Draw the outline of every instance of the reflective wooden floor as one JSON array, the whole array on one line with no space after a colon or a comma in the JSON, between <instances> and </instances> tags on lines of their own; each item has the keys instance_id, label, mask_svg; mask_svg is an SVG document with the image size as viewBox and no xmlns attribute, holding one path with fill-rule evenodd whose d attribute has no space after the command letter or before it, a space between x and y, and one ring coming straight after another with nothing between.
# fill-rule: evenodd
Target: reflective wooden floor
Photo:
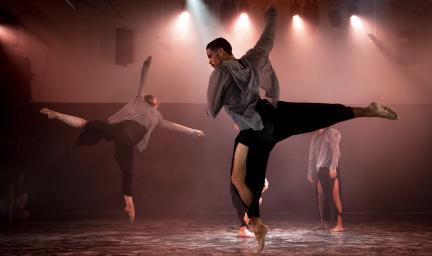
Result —
<instances>
[{"instance_id":1,"label":"reflective wooden floor","mask_svg":"<svg viewBox=\"0 0 432 256\"><path fill-rule=\"evenodd\" d=\"M139 216L134 224L128 223L125 219L117 217L92 218L85 220L30 221L10 224L2 228L0 235L0 255L252 255L256 254L256 243L254 238L237 238L238 229L234 217L228 214L220 215L185 215ZM391 218L370 221L346 217L346 232L334 234L328 231L316 231L311 228L318 223L309 220L295 219L288 216L278 215L265 219L270 228L266 246L261 255L432 255L432 220L428 218L413 218L406 220Z\"/></svg>"}]
</instances>

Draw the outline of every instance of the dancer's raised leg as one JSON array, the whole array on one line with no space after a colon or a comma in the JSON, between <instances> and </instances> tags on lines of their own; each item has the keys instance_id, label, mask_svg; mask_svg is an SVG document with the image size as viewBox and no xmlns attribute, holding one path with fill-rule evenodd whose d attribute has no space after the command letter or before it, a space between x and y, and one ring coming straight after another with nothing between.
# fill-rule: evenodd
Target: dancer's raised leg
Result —
<instances>
[{"instance_id":1,"label":"dancer's raised leg","mask_svg":"<svg viewBox=\"0 0 432 256\"><path fill-rule=\"evenodd\" d=\"M54 111L47 108L44 108L40 110L40 113L46 114L50 119L57 119L69 125L70 126L80 128L84 127L88 122L88 121L82 118L65 114Z\"/></svg>"},{"instance_id":2,"label":"dancer's raised leg","mask_svg":"<svg viewBox=\"0 0 432 256\"><path fill-rule=\"evenodd\" d=\"M278 142L294 135L310 132L333 125L337 123L356 118L363 117L376 117L394 120L398 119L398 115L390 108L374 102L369 104L367 107L352 107L339 104L315 103L296 103L279 101L275 117L275 137Z\"/></svg>"},{"instance_id":3,"label":"dancer's raised leg","mask_svg":"<svg viewBox=\"0 0 432 256\"><path fill-rule=\"evenodd\" d=\"M375 102L371 102L367 107L354 107L352 108L355 116L358 117L379 117L388 119L393 120L397 120L398 116L396 112L394 111L389 107L381 105Z\"/></svg>"}]
</instances>

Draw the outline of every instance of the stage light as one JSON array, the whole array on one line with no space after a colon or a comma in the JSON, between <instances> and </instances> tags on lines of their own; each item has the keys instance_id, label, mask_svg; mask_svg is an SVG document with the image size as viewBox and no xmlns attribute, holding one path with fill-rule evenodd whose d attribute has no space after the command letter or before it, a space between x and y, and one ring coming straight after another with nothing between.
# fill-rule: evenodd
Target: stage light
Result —
<instances>
[{"instance_id":1,"label":"stage light","mask_svg":"<svg viewBox=\"0 0 432 256\"><path fill-rule=\"evenodd\" d=\"M250 24L249 23L249 18L247 13L241 13L238 19L237 20L236 25L235 23L236 28L248 28Z\"/></svg>"},{"instance_id":2,"label":"stage light","mask_svg":"<svg viewBox=\"0 0 432 256\"><path fill-rule=\"evenodd\" d=\"M0 26L0 41L2 41L6 34L6 32L5 28L1 25Z\"/></svg>"},{"instance_id":3,"label":"stage light","mask_svg":"<svg viewBox=\"0 0 432 256\"><path fill-rule=\"evenodd\" d=\"M180 26L184 26L188 25L190 17L190 15L187 9L186 2L187 1L183 0L180 3L180 7L181 13L178 20L178 25Z\"/></svg>"},{"instance_id":4,"label":"stage light","mask_svg":"<svg viewBox=\"0 0 432 256\"><path fill-rule=\"evenodd\" d=\"M350 18L350 20L351 24L354 28L359 29L363 27L363 23L361 19L357 16L356 15L352 15Z\"/></svg>"},{"instance_id":5,"label":"stage light","mask_svg":"<svg viewBox=\"0 0 432 256\"><path fill-rule=\"evenodd\" d=\"M173 31L175 34L175 38L182 40L187 40L190 35L190 15L188 11L182 11L178 16L175 21L173 29L175 29Z\"/></svg>"},{"instance_id":6,"label":"stage light","mask_svg":"<svg viewBox=\"0 0 432 256\"><path fill-rule=\"evenodd\" d=\"M184 11L180 14L179 19L179 21L180 25L184 25L184 26L188 24L190 19L190 15L189 12L185 11Z\"/></svg>"},{"instance_id":7,"label":"stage light","mask_svg":"<svg viewBox=\"0 0 432 256\"><path fill-rule=\"evenodd\" d=\"M298 29L302 29L303 27L303 23L302 18L298 15L294 15L292 19L293 20L293 24L294 28L298 30Z\"/></svg>"},{"instance_id":8,"label":"stage light","mask_svg":"<svg viewBox=\"0 0 432 256\"><path fill-rule=\"evenodd\" d=\"M16 17L13 14L6 10L0 8L0 43L4 43L12 47L17 47L19 43L18 36L19 31L20 27L20 23Z\"/></svg>"},{"instance_id":9,"label":"stage light","mask_svg":"<svg viewBox=\"0 0 432 256\"><path fill-rule=\"evenodd\" d=\"M240 15L237 21L237 26L244 27L249 25L249 19L248 15L249 9L249 5L247 1L243 0L244 1L240 1L239 6Z\"/></svg>"}]
</instances>

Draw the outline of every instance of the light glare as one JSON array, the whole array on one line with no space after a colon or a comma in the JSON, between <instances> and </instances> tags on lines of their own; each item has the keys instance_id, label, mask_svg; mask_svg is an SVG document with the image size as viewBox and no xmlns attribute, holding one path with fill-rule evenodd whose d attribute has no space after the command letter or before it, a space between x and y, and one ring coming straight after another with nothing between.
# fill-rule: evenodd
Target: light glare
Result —
<instances>
[{"instance_id":1,"label":"light glare","mask_svg":"<svg viewBox=\"0 0 432 256\"><path fill-rule=\"evenodd\" d=\"M295 29L301 29L303 26L303 22L300 16L298 15L294 15L293 18L293 24Z\"/></svg>"},{"instance_id":2,"label":"light glare","mask_svg":"<svg viewBox=\"0 0 432 256\"><path fill-rule=\"evenodd\" d=\"M190 15L189 12L185 11L183 11L180 16L179 18L179 22L180 24L178 25L186 25L188 24L190 19Z\"/></svg>"},{"instance_id":3,"label":"light glare","mask_svg":"<svg viewBox=\"0 0 432 256\"><path fill-rule=\"evenodd\" d=\"M239 28L245 28L250 26L249 22L249 18L247 14L246 13L242 13L239 17L236 23L236 27Z\"/></svg>"},{"instance_id":4,"label":"light glare","mask_svg":"<svg viewBox=\"0 0 432 256\"><path fill-rule=\"evenodd\" d=\"M189 12L185 11L178 16L174 24L174 30L175 36L176 38L184 40L188 38L190 30L190 16Z\"/></svg>"},{"instance_id":5,"label":"light glare","mask_svg":"<svg viewBox=\"0 0 432 256\"><path fill-rule=\"evenodd\" d=\"M363 23L361 19L357 16L356 15L352 15L350 18L350 20L351 24L354 28L359 29L363 27Z\"/></svg>"}]
</instances>

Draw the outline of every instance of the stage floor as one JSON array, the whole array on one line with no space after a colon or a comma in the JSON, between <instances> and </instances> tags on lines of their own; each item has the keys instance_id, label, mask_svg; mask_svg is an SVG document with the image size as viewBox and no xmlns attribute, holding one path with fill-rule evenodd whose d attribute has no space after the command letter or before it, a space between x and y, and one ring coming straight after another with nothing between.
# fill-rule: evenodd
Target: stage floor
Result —
<instances>
[{"instance_id":1,"label":"stage floor","mask_svg":"<svg viewBox=\"0 0 432 256\"><path fill-rule=\"evenodd\" d=\"M256 253L256 243L254 238L237 238L238 228L232 214L206 215L202 214L190 215L165 214L156 216L138 215L135 224L128 223L123 217L116 216L99 218L75 219L48 221L37 220L9 224L3 227L0 234L0 255L191 255L252 255ZM332 233L328 231L316 231L311 228L318 223L310 220L304 220L286 215L273 215L265 219L270 229L263 255L432 255L432 220L428 217L406 219L393 217L370 220L371 219L346 216L345 233Z\"/></svg>"}]
</instances>

